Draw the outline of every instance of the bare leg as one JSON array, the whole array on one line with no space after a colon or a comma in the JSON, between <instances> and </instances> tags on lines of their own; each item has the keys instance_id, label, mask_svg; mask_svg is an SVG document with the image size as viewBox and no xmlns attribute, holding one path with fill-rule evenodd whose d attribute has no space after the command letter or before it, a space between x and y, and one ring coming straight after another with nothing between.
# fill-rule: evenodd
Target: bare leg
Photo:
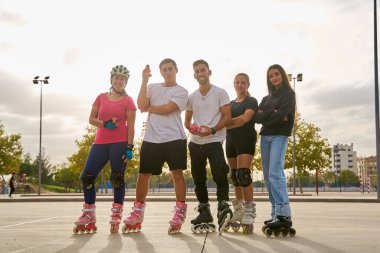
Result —
<instances>
[{"instance_id":1,"label":"bare leg","mask_svg":"<svg viewBox=\"0 0 380 253\"><path fill-rule=\"evenodd\" d=\"M148 194L148 187L150 176L153 174L149 173L139 173L136 186L136 201L143 203L145 202L147 194Z\"/></svg>"},{"instance_id":2,"label":"bare leg","mask_svg":"<svg viewBox=\"0 0 380 253\"><path fill-rule=\"evenodd\" d=\"M175 188L176 200L179 201L185 202L186 198L186 186L184 178L182 169L176 169L171 171Z\"/></svg>"}]
</instances>

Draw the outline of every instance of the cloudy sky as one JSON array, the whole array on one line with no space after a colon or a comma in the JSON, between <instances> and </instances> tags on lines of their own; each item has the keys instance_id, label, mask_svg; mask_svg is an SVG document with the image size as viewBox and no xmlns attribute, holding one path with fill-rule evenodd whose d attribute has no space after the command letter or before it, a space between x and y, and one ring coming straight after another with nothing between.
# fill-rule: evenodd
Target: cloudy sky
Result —
<instances>
[{"instance_id":1,"label":"cloudy sky","mask_svg":"<svg viewBox=\"0 0 380 253\"><path fill-rule=\"evenodd\" d=\"M193 78L192 62L200 58L207 60L213 73L211 79L213 84L223 87L234 99L233 78L237 72L247 72L251 79L250 93L260 101L266 93L266 70L270 64L279 63L291 74L303 73L304 81L296 84L298 109L304 119L322 129L321 135L332 144L340 143L347 144L354 143L354 149L362 156L375 155L374 90L373 57L373 0L225 0L198 0L186 1L166 0L124 1L18 0L0 0L0 119L7 133L21 133L24 150L34 156L38 155L39 141L39 87L31 82L34 76L51 75L50 84L43 87L43 146L54 164L63 162L76 151L75 140L80 138L85 132L92 103L98 94L109 89L109 72L114 65L124 64L131 70L131 76L126 91L136 100L141 82L141 71L147 63L151 65L153 82L162 81L157 64L164 58L170 57L177 61L179 69L177 82L192 92L198 85ZM147 115L137 112L136 128L140 129Z\"/></svg>"}]
</instances>

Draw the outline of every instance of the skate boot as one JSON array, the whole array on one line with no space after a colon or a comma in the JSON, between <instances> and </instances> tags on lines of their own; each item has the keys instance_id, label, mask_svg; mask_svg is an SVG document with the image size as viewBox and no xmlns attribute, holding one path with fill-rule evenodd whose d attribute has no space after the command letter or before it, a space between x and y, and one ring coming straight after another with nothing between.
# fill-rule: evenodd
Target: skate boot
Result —
<instances>
[{"instance_id":1,"label":"skate boot","mask_svg":"<svg viewBox=\"0 0 380 253\"><path fill-rule=\"evenodd\" d=\"M262 227L262 231L264 234L264 232L267 227L267 225L268 223L273 221L274 219L274 217L273 217L269 219L264 221L264 225Z\"/></svg>"},{"instance_id":2,"label":"skate boot","mask_svg":"<svg viewBox=\"0 0 380 253\"><path fill-rule=\"evenodd\" d=\"M229 231L227 230L231 227L233 231L237 232L240 228L241 226L241 222L244 216L243 201L234 199L233 201L232 199L232 205L234 210L233 215L229 222L227 224L224 229L224 231Z\"/></svg>"},{"instance_id":3,"label":"skate boot","mask_svg":"<svg viewBox=\"0 0 380 253\"><path fill-rule=\"evenodd\" d=\"M253 233L253 231L254 225L253 227L254 220L256 216L256 204L252 201L247 202L247 200L244 204L244 217L241 222L244 234L249 234Z\"/></svg>"},{"instance_id":4,"label":"skate boot","mask_svg":"<svg viewBox=\"0 0 380 253\"><path fill-rule=\"evenodd\" d=\"M223 232L226 226L232 217L233 215L232 210L231 210L227 201L223 200L218 203L218 211L217 215L219 228L219 234L220 236Z\"/></svg>"},{"instance_id":5,"label":"skate boot","mask_svg":"<svg viewBox=\"0 0 380 253\"><path fill-rule=\"evenodd\" d=\"M82 214L75 223L74 222L75 226L73 229L73 233L76 234L81 233L79 234L88 233L92 233L96 232L97 228L95 222L96 224L95 208L96 208L95 204L88 204L84 203L83 205Z\"/></svg>"},{"instance_id":6,"label":"skate boot","mask_svg":"<svg viewBox=\"0 0 380 253\"><path fill-rule=\"evenodd\" d=\"M110 230L111 233L115 233L118 232L120 221L121 223L123 209L123 205L118 203L113 203L111 209L112 213L110 217L111 217L110 224L111 225Z\"/></svg>"},{"instance_id":7,"label":"skate boot","mask_svg":"<svg viewBox=\"0 0 380 253\"><path fill-rule=\"evenodd\" d=\"M170 226L168 230L168 234L174 234L179 232L183 223L185 222L187 208L187 204L184 203L186 202L181 202L177 201L176 204L176 206L174 208L174 214L173 218L169 221Z\"/></svg>"},{"instance_id":8,"label":"skate boot","mask_svg":"<svg viewBox=\"0 0 380 253\"><path fill-rule=\"evenodd\" d=\"M132 206L133 210L127 218L123 220L124 224L123 228L122 229L122 233L131 232L137 232L141 230L141 223L143 222L144 216L144 212L146 204L147 203L143 203L136 201L135 200L133 208Z\"/></svg>"},{"instance_id":9,"label":"skate boot","mask_svg":"<svg viewBox=\"0 0 380 253\"><path fill-rule=\"evenodd\" d=\"M267 237L269 237L273 234L276 238L277 237L281 234L285 237L289 234L292 238L296 233L296 229L292 228L292 222L291 217L281 216L276 216L273 220L267 224L267 228L265 228L264 233Z\"/></svg>"},{"instance_id":10,"label":"skate boot","mask_svg":"<svg viewBox=\"0 0 380 253\"><path fill-rule=\"evenodd\" d=\"M216 227L213 223L213 219L212 215L210 211L210 207L209 203L199 203L197 207L194 210L199 212L199 214L195 219L191 220L191 225L192 223L191 229L193 233L206 233L215 231Z\"/></svg>"}]
</instances>

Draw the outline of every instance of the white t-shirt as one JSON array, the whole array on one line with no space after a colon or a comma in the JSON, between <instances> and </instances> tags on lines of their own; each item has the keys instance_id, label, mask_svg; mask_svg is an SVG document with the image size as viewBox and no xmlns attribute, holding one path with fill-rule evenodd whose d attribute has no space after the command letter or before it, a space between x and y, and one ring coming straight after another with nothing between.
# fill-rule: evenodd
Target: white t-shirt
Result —
<instances>
[{"instance_id":1,"label":"white t-shirt","mask_svg":"<svg viewBox=\"0 0 380 253\"><path fill-rule=\"evenodd\" d=\"M156 106L166 104L172 101L177 104L179 109L167 115L160 115L152 113L148 114L146 125L146 130L144 138L144 141L155 143L163 143L175 140L183 139L187 139L185 134L183 125L181 117L181 111L185 110L186 108L188 98L188 94L187 90L178 84L174 86L170 87L166 87L161 84L163 83L155 83L153 84L149 84L147 88L147 96L150 100L150 106Z\"/></svg>"},{"instance_id":2,"label":"white t-shirt","mask_svg":"<svg viewBox=\"0 0 380 253\"><path fill-rule=\"evenodd\" d=\"M199 126L206 126L211 128L215 126L220 120L221 116L220 108L225 105L230 104L230 100L228 95L226 91L219 87L212 85L206 96L202 96L202 95L198 89L192 93L189 97L187 105L187 110L193 111L193 123ZM210 135L203 137L196 135L191 135L191 142L201 145L214 142L223 142L226 137L226 127L217 131L215 135Z\"/></svg>"}]
</instances>

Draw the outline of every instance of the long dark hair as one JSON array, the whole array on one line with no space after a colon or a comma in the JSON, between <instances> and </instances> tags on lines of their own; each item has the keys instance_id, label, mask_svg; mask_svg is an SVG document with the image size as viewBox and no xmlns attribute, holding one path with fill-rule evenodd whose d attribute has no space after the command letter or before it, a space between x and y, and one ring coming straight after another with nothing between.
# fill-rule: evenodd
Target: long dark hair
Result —
<instances>
[{"instance_id":1,"label":"long dark hair","mask_svg":"<svg viewBox=\"0 0 380 253\"><path fill-rule=\"evenodd\" d=\"M267 71L267 85L269 94L272 94L275 90L275 86L270 82L269 73L270 70L277 69L280 73L282 77L282 85L285 85L288 89L292 90L291 86L289 82L288 77L285 71L281 65L277 64L274 64L270 66Z\"/></svg>"}]
</instances>

